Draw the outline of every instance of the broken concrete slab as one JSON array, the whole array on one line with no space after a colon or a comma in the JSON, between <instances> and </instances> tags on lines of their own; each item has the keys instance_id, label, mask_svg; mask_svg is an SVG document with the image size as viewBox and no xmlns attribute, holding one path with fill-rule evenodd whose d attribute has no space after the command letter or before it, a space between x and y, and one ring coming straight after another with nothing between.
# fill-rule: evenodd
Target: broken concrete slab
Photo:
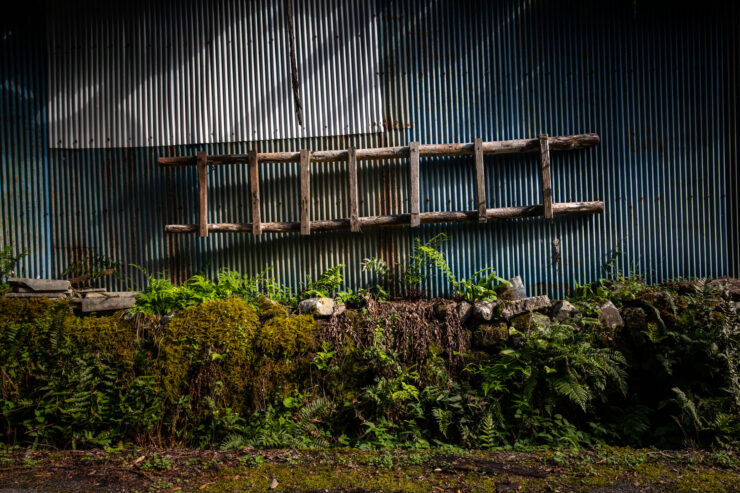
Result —
<instances>
[{"instance_id":1,"label":"broken concrete slab","mask_svg":"<svg viewBox=\"0 0 740 493\"><path fill-rule=\"evenodd\" d=\"M542 295L540 296L530 297L519 300L509 301L503 301L498 305L496 310L498 315L502 318L509 320L515 316L524 313L537 311L551 308L551 301L548 295Z\"/></svg>"},{"instance_id":2,"label":"broken concrete slab","mask_svg":"<svg viewBox=\"0 0 740 493\"><path fill-rule=\"evenodd\" d=\"M9 278L8 283L13 287L21 287L29 289L35 292L55 292L66 291L70 289L71 285L69 281L65 280L36 279L28 278Z\"/></svg>"},{"instance_id":3,"label":"broken concrete slab","mask_svg":"<svg viewBox=\"0 0 740 493\"><path fill-rule=\"evenodd\" d=\"M559 300L552 305L551 316L555 321L560 322L569 319L578 319L582 318L582 314L580 310L567 300Z\"/></svg>"}]
</instances>

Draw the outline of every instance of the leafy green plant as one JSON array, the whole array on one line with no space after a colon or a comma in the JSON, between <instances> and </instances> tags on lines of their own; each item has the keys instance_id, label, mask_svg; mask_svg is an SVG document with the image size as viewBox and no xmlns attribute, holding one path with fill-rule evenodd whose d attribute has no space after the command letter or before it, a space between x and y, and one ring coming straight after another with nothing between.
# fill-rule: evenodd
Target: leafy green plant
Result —
<instances>
[{"instance_id":1,"label":"leafy green plant","mask_svg":"<svg viewBox=\"0 0 740 493\"><path fill-rule=\"evenodd\" d=\"M497 300L497 293L504 288L511 285L508 281L496 275L495 269L491 267L477 271L470 278L460 280L458 284L453 284L455 289L455 294L462 297L466 301L473 303L477 301L483 301L492 302Z\"/></svg>"},{"instance_id":2,"label":"leafy green plant","mask_svg":"<svg viewBox=\"0 0 740 493\"><path fill-rule=\"evenodd\" d=\"M120 273L122 266L121 262L104 255L90 254L86 254L73 261L61 274L70 279L72 285L79 288L86 287L92 287L96 284L98 280L106 276L111 275L119 280L123 280Z\"/></svg>"},{"instance_id":3,"label":"leafy green plant","mask_svg":"<svg viewBox=\"0 0 740 493\"><path fill-rule=\"evenodd\" d=\"M255 276L243 275L235 271L223 270L219 272L215 281L211 280L200 274L195 275L187 280L180 286L173 285L163 273L158 276L153 275L140 268L149 281L146 288L137 298L137 302L132 312L152 315L165 314L201 304L210 301L235 297L243 299L249 303L256 304L260 296L264 296L289 306L295 306L297 299L294 293L288 288L276 282L274 278L268 276L269 268L262 271Z\"/></svg>"},{"instance_id":4,"label":"leafy green plant","mask_svg":"<svg viewBox=\"0 0 740 493\"><path fill-rule=\"evenodd\" d=\"M362 271L375 275L375 285L367 289L366 292L372 295L379 301L384 301L389 299L390 295L389 291L392 281L391 277L392 271L384 259L377 257L372 257L363 259L362 264Z\"/></svg>"},{"instance_id":5,"label":"leafy green plant","mask_svg":"<svg viewBox=\"0 0 740 493\"><path fill-rule=\"evenodd\" d=\"M414 245L411 254L409 255L406 269L404 277L404 283L410 289L420 291L423 283L429 276L433 269L441 271L450 281L453 285L457 286L457 280L448 265L446 260L443 255L439 250L442 244L447 240L447 236L443 233L439 233L424 243L418 237L414 239Z\"/></svg>"},{"instance_id":6,"label":"leafy green plant","mask_svg":"<svg viewBox=\"0 0 740 493\"><path fill-rule=\"evenodd\" d=\"M0 295L9 290L7 283L7 279L15 274L15 270L16 266L21 259L29 254L28 250L24 250L18 253L13 253L14 249L12 245L5 245L0 251Z\"/></svg>"},{"instance_id":7,"label":"leafy green plant","mask_svg":"<svg viewBox=\"0 0 740 493\"><path fill-rule=\"evenodd\" d=\"M595 347L588 335L578 331L569 325L554 324L551 328L529 335L521 348L506 348L500 351L500 358L492 363L481 365L478 370L484 395L494 399L499 409L514 413L510 416L505 416L502 425L507 427L512 444L516 442L523 431L528 432L535 442L546 438L558 440L557 435L576 446L584 438L577 435L571 421L564 417L565 412L577 419L589 410L594 397L605 398L611 382L622 394L626 393L626 361L622 354L612 349Z\"/></svg>"},{"instance_id":8,"label":"leafy green plant","mask_svg":"<svg viewBox=\"0 0 740 493\"><path fill-rule=\"evenodd\" d=\"M343 276L342 272L344 268L343 263L331 268L324 272L320 278L314 281L308 276L300 293L300 299L305 299L315 297L329 297L334 295L343 282Z\"/></svg>"},{"instance_id":9,"label":"leafy green plant","mask_svg":"<svg viewBox=\"0 0 740 493\"><path fill-rule=\"evenodd\" d=\"M154 452L145 459L140 468L145 471L160 470L167 470L173 468L173 463L169 459Z\"/></svg>"}]
</instances>

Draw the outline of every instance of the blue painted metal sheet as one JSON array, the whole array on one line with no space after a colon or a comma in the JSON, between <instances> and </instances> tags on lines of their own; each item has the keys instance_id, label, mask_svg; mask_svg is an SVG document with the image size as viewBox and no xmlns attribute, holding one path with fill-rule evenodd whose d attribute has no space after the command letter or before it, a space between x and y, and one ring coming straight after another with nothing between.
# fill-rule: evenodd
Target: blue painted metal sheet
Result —
<instances>
[{"instance_id":1,"label":"blue painted metal sheet","mask_svg":"<svg viewBox=\"0 0 740 493\"><path fill-rule=\"evenodd\" d=\"M180 280L206 266L212 272L223 266L254 273L271 264L278 279L293 285L338 263L347 264L348 285L359 286L368 280L358 267L363 258L375 255L398 261L406 257L415 236L426 238L443 231L451 238L445 248L454 272L463 277L492 264L505 276L522 275L530 291L562 296L575 282L588 282L608 274L608 264L621 273L642 272L653 282L677 277L739 275L737 135L739 46L733 23L738 10L701 15L675 8L666 13L643 3L510 1L486 3L428 1L422 2L380 2L377 6L384 131L378 134L259 142L163 147L48 151L43 101L45 54L22 43L3 44L3 157L2 242L25 243L35 251L27 264L28 275L59 275L72 259L86 252L103 254ZM196 169L160 169L155 160L162 155L245 152L254 146L261 151L402 145L412 140L429 143L533 137L542 131L552 135L599 132L603 142L594 149L552 153L553 187L556 201L604 199L607 211L602 216L508 221L484 225L464 224L369 230L360 235L321 232L305 239L296 234L181 236L163 234L164 223L196 222ZM474 209L473 159L425 159L421 162L421 211ZM489 207L540 202L536 155L486 157ZM360 214L400 213L408 210L407 160L360 163ZM247 167L213 168L209 170L211 221L249 221ZM298 219L297 165L261 165L264 221ZM318 218L347 217L346 175L341 164L314 164L312 215ZM9 87L17 80L34 89L33 104ZM17 106L33 126L20 131L14 120ZM446 294L447 282L437 277L428 294ZM19 194L20 183L31 185L31 194ZM131 268L136 281L144 277Z\"/></svg>"}]
</instances>

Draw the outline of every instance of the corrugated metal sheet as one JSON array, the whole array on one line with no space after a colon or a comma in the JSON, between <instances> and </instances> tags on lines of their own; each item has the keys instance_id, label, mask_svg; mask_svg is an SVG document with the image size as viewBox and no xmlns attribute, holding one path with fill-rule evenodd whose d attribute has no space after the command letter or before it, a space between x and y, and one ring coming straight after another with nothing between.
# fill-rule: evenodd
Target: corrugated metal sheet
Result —
<instances>
[{"instance_id":1,"label":"corrugated metal sheet","mask_svg":"<svg viewBox=\"0 0 740 493\"><path fill-rule=\"evenodd\" d=\"M0 22L0 246L11 245L32 251L32 255L24 258L19 267L19 272L36 276L52 276L48 175L49 171L46 104L46 84L44 60L44 38L28 34L35 31L33 21L15 18L11 12L5 12Z\"/></svg>"},{"instance_id":2,"label":"corrugated metal sheet","mask_svg":"<svg viewBox=\"0 0 740 493\"><path fill-rule=\"evenodd\" d=\"M48 22L49 44L50 140L54 148L109 148L254 141L378 132L382 129L376 9L374 2L346 2L339 0L295 0L292 11L304 125L299 125L292 89L285 1L204 0L139 2L95 2L80 10L65 3L52 2Z\"/></svg>"},{"instance_id":3,"label":"corrugated metal sheet","mask_svg":"<svg viewBox=\"0 0 740 493\"><path fill-rule=\"evenodd\" d=\"M386 2L376 6L384 132L373 135L261 141L255 145L242 143L141 148L46 150L46 119L35 120L40 102L29 105L9 86L8 79L43 86L34 75L44 73L43 53L20 42L3 45L3 53L15 56L12 64L3 56L3 191L9 186L6 176L28 176L35 191L3 199L2 242L24 243L26 236L39 239L27 267L33 275L59 274L74 257L86 252L103 254L156 272L166 270L178 281L204 267L212 272L223 266L253 273L271 264L278 278L293 285L338 263L345 263L349 285L366 283L358 267L362 258L375 255L398 260L405 257L415 236L427 238L440 231L451 237L445 248L455 272L466 277L482 266L495 265L504 276L521 274L531 291L561 296L575 281L588 282L607 274L608 263L623 273L638 271L655 281L676 277L740 275L737 190L738 36L734 29L738 9L699 15L676 8L666 11L624 2L515 2L477 3L430 1L411 3ZM599 132L603 142L594 150L554 153L552 160L555 201L604 199L607 213L594 217L520 220L498 223L424 226L416 231L405 228L366 231L361 235L322 232L305 239L296 234L183 236L164 235L164 223L196 221L196 169L163 170L155 165L157 156L193 154L200 149L215 153L300 149L324 149L400 145L414 139L424 143L531 137L543 131L552 134ZM422 211L473 209L472 159L422 159L421 180ZM489 206L521 205L540 201L535 155L486 157ZM360 163L361 214L395 213L407 210L407 161ZM249 221L247 167L219 167L210 171L210 206L212 221ZM263 220L298 219L297 165L262 165ZM314 164L313 215L322 218L346 216L346 177L341 164ZM15 114L11 107L19 107L25 121L38 121L27 134L8 123ZM429 294L445 293L447 283L437 278ZM36 176L48 161L49 188ZM329 67L316 68L327 81L335 72ZM553 240L560 242L560 259L554 253ZM49 208L50 221L40 220L44 208Z\"/></svg>"}]
</instances>

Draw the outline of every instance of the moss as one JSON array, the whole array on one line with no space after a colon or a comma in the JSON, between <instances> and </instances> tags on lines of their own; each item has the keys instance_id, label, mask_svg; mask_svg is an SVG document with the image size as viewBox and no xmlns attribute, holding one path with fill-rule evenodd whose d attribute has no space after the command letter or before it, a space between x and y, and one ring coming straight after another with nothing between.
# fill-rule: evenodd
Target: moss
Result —
<instances>
[{"instance_id":1,"label":"moss","mask_svg":"<svg viewBox=\"0 0 740 493\"><path fill-rule=\"evenodd\" d=\"M266 355L276 357L282 356L289 358L309 352L316 349L316 338L317 326L312 316L306 315L299 315L294 317L283 316L274 317L265 322L260 331L254 346Z\"/></svg>"},{"instance_id":2,"label":"moss","mask_svg":"<svg viewBox=\"0 0 740 493\"><path fill-rule=\"evenodd\" d=\"M161 344L160 364L164 388L173 403L183 394L193 397L195 406L206 395L220 404L247 413L256 407L263 407L274 394L288 395L302 382L302 372L308 371L316 346L317 325L312 316L290 316L284 307L273 305L262 299L259 305L264 322L261 326L256 309L240 299L233 298L204 303L178 313L165 328Z\"/></svg>"},{"instance_id":3,"label":"moss","mask_svg":"<svg viewBox=\"0 0 740 493\"><path fill-rule=\"evenodd\" d=\"M72 337L83 349L99 358L112 358L119 364L125 368L132 368L134 364L135 354L138 347L137 334L135 328L121 322L121 313L111 316L101 316L79 317L69 314L64 320L65 333Z\"/></svg>"},{"instance_id":4,"label":"moss","mask_svg":"<svg viewBox=\"0 0 740 493\"><path fill-rule=\"evenodd\" d=\"M176 402L181 395L190 395L197 398L214 394L215 386L226 385L226 389L218 394L240 401L248 382L246 378L252 357L252 342L259 325L259 319L254 308L241 299L232 298L224 300L210 301L179 312L165 327L160 345L161 351L159 362L163 386L171 401Z\"/></svg>"},{"instance_id":5,"label":"moss","mask_svg":"<svg viewBox=\"0 0 740 493\"><path fill-rule=\"evenodd\" d=\"M261 320L268 320L277 317L285 317L289 315L289 311L288 308L263 295L258 300L258 307Z\"/></svg>"},{"instance_id":6,"label":"moss","mask_svg":"<svg viewBox=\"0 0 740 493\"><path fill-rule=\"evenodd\" d=\"M274 392L286 397L301 385L307 377L313 355L317 347L317 339L318 327L313 317L308 315L287 316L283 315L271 318L263 324L256 337L254 343L255 359L254 368L259 385L254 394L254 403L265 403Z\"/></svg>"},{"instance_id":7,"label":"moss","mask_svg":"<svg viewBox=\"0 0 740 493\"><path fill-rule=\"evenodd\" d=\"M46 334L53 328L61 327L62 321L69 311L69 303L64 300L51 300L44 298L10 298L0 297L0 338L11 331L15 332L22 326L25 330L26 342L28 346L46 345L40 338L46 338Z\"/></svg>"},{"instance_id":8,"label":"moss","mask_svg":"<svg viewBox=\"0 0 740 493\"><path fill-rule=\"evenodd\" d=\"M69 305L67 301L59 300L52 301L44 298L8 298L0 297L0 367L26 367L29 371L35 366L35 362L41 361L50 362L54 360L57 346L64 338L63 321L69 312Z\"/></svg>"},{"instance_id":9,"label":"moss","mask_svg":"<svg viewBox=\"0 0 740 493\"><path fill-rule=\"evenodd\" d=\"M522 334L529 335L532 331L536 331L542 333L552 324L550 318L545 315L535 312L531 312L516 316L511 321L511 326Z\"/></svg>"}]
</instances>

